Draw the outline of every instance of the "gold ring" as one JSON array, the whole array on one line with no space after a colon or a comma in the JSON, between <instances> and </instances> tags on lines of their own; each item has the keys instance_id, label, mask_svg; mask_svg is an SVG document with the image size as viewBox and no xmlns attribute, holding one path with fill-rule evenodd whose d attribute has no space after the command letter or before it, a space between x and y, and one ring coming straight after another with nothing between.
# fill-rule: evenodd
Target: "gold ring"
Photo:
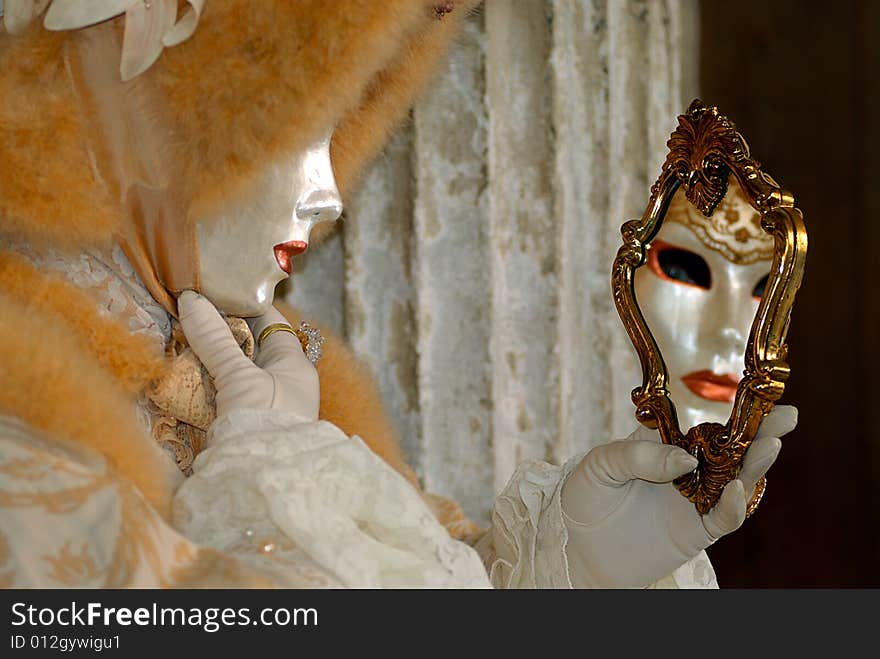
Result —
<instances>
[{"instance_id":1,"label":"gold ring","mask_svg":"<svg viewBox=\"0 0 880 659\"><path fill-rule=\"evenodd\" d=\"M261 331L257 339L257 346L261 347L262 343L273 333L279 331L289 332L295 336L299 341L302 349L308 360L315 365L322 356L323 350L324 338L319 330L303 320L297 329L292 328L289 324L283 323L275 323L269 325Z\"/></svg>"},{"instance_id":2,"label":"gold ring","mask_svg":"<svg viewBox=\"0 0 880 659\"><path fill-rule=\"evenodd\" d=\"M288 332L296 336L296 332L289 324L283 323L273 323L264 328L258 336L257 341L258 346L261 346L264 341L272 334L278 331Z\"/></svg>"},{"instance_id":3,"label":"gold ring","mask_svg":"<svg viewBox=\"0 0 880 659\"><path fill-rule=\"evenodd\" d=\"M766 477L762 477L756 484L753 496L751 498L747 506L746 517L747 519L756 510L762 499L765 493L767 480Z\"/></svg>"}]
</instances>

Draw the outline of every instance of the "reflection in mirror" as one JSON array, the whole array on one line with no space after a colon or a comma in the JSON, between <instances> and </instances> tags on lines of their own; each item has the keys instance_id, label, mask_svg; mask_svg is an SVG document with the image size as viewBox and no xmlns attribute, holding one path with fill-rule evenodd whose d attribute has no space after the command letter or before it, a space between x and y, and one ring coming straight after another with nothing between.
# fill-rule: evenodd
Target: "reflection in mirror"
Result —
<instances>
[{"instance_id":1,"label":"reflection in mirror","mask_svg":"<svg viewBox=\"0 0 880 659\"><path fill-rule=\"evenodd\" d=\"M752 159L745 139L719 110L694 100L667 141L669 150L642 217L624 222L620 230L623 241L612 266L612 289L615 305L642 364L642 384L631 392L637 421L659 431L663 442L684 448L698 460L697 468L673 482L703 515L716 504L726 484L736 478L760 424L782 395L789 375L787 336L794 299L802 280L808 242L803 217L790 192L781 187ZM728 405L730 380L740 378L727 423L708 422L700 411L715 402L714 417L723 417L721 405ZM650 325L636 294L636 271L651 263L647 271L656 278L640 279L639 286L654 302ZM683 433L672 387L695 405L683 420L693 427ZM767 479L760 478L747 504L746 515L752 514L763 497ZM772 258L769 273L756 264L768 256L761 231L772 237ZM748 332L745 309L756 310ZM654 334L665 333L663 351ZM687 200L674 201L680 189Z\"/></svg>"},{"instance_id":2,"label":"reflection in mirror","mask_svg":"<svg viewBox=\"0 0 880 659\"><path fill-rule=\"evenodd\" d=\"M636 297L665 361L669 377L668 388L676 408L681 429L685 431L702 422L725 423L731 413L737 385L742 377L747 340L770 269L774 250L773 237L760 228L760 215L750 204L735 178L731 175L726 196L708 219L686 199L683 188L679 188L672 200L658 232L648 247L647 266L636 271L634 281Z\"/></svg>"}]
</instances>

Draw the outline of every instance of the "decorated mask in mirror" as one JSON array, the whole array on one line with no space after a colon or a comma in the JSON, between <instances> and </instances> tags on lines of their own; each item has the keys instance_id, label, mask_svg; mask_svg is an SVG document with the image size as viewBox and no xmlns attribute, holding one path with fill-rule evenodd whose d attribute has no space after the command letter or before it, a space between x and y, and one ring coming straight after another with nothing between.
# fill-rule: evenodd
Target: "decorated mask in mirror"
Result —
<instances>
[{"instance_id":1,"label":"decorated mask in mirror","mask_svg":"<svg viewBox=\"0 0 880 659\"><path fill-rule=\"evenodd\" d=\"M751 155L745 139L719 110L696 99L678 119L678 126L669 137L667 155L642 217L624 222L621 228L622 243L612 264L612 289L615 305L642 365L642 384L631 391L637 421L658 430L663 442L683 448L697 458L697 467L673 482L703 515L716 504L726 484L736 478L760 424L783 393L790 372L786 340L794 299L803 277L808 239L802 215L790 192L780 187ZM753 512L763 496L766 480L759 480L748 502L746 516Z\"/></svg>"},{"instance_id":2,"label":"decorated mask in mirror","mask_svg":"<svg viewBox=\"0 0 880 659\"><path fill-rule=\"evenodd\" d=\"M742 377L747 340L770 271L774 249L773 237L760 228L760 215L750 204L735 178L731 175L726 195L709 218L687 200L681 187L674 195L660 229L648 247L647 265L636 272L634 282L637 299L661 351L668 371L668 389L676 405L680 425L683 431L705 421L725 423L730 415L738 383Z\"/></svg>"},{"instance_id":3,"label":"decorated mask in mirror","mask_svg":"<svg viewBox=\"0 0 880 659\"><path fill-rule=\"evenodd\" d=\"M230 315L249 317L265 313L273 303L276 285L291 274L293 261L308 248L311 232L318 224L335 221L342 213L342 204L330 161L330 134L301 152L278 161L265 172L234 205L226 207L218 215L199 219L196 224L198 246L200 291L220 309Z\"/></svg>"}]
</instances>

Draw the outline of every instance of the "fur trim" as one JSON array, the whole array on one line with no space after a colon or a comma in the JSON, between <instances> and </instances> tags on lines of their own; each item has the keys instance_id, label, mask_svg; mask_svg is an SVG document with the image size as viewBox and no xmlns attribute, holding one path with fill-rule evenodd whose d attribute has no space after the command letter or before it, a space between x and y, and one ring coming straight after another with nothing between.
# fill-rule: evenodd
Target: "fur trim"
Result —
<instances>
[{"instance_id":1,"label":"fur trim","mask_svg":"<svg viewBox=\"0 0 880 659\"><path fill-rule=\"evenodd\" d=\"M191 40L165 51L153 67L127 84L134 93L142 85L159 94L163 112L170 115L170 158L183 166L181 186L196 212L209 212L241 190L259 167L283 154L299 150L335 125L340 126L332 148L340 161L338 169L340 188L347 191L365 159L373 156L410 105L464 14L477 3L473 0L437 4L434 0L333 0L267 0L256 4L248 0L213 0L207 3L198 28ZM66 49L76 48L83 31L50 33L36 22L24 34L13 37L0 32L0 122L4 127L0 144L0 171L15 174L4 178L0 209L5 228L26 239L76 247L105 243L118 231L122 210L106 193L95 176L85 147L89 117L83 114L65 66Z\"/></svg>"},{"instance_id":2,"label":"fur trim","mask_svg":"<svg viewBox=\"0 0 880 659\"><path fill-rule=\"evenodd\" d=\"M59 277L40 272L22 257L6 251L0 251L0 279L3 294L15 300L29 313L37 313L53 324L61 325L94 355L99 364L116 378L127 392L136 393L148 382L164 374L167 365L163 355L146 337L131 334L125 327L109 318L102 317L96 310L94 301L86 294Z\"/></svg>"},{"instance_id":3,"label":"fur trim","mask_svg":"<svg viewBox=\"0 0 880 659\"><path fill-rule=\"evenodd\" d=\"M3 230L36 243L53 243L59 246L89 244L107 246L118 224L119 214L93 177L79 115L75 112L76 102L63 62L63 47L67 35L47 32L35 23L21 36L13 38L0 34L0 143L0 168L2 183L0 190L0 220Z\"/></svg>"},{"instance_id":4,"label":"fur trim","mask_svg":"<svg viewBox=\"0 0 880 659\"><path fill-rule=\"evenodd\" d=\"M346 197L354 187L364 164L376 156L383 147L393 131L407 118L414 99L426 86L436 71L467 13L476 3L456 2L459 8L457 12L438 21L432 20L411 37L399 50L395 58L375 76L366 89L356 110L346 114L338 126L333 140L331 157L342 194Z\"/></svg>"},{"instance_id":5,"label":"fur trim","mask_svg":"<svg viewBox=\"0 0 880 659\"><path fill-rule=\"evenodd\" d=\"M393 132L407 120L413 100L427 86L466 16L479 3L471 1L457 3L459 11L430 24L410 39L400 50L395 60L375 77L367 89L357 109L347 114L337 127L331 147L331 159L343 199L347 200L357 185L365 165L379 153ZM339 223L326 223L313 228L312 243L317 244L329 235Z\"/></svg>"},{"instance_id":6,"label":"fur trim","mask_svg":"<svg viewBox=\"0 0 880 659\"><path fill-rule=\"evenodd\" d=\"M34 296L33 302L26 304L0 290L0 350L4 363L0 373L0 412L19 418L54 439L72 441L98 451L105 456L113 467L137 487L160 514L168 518L174 485L166 465L167 460L158 445L144 433L135 416L134 396L120 385L83 341L82 327L66 319L60 322L57 311L43 306L44 297ZM78 292L69 284L67 294ZM90 318L98 319L98 315L93 308ZM108 330L111 336L116 333L117 327Z\"/></svg>"}]
</instances>

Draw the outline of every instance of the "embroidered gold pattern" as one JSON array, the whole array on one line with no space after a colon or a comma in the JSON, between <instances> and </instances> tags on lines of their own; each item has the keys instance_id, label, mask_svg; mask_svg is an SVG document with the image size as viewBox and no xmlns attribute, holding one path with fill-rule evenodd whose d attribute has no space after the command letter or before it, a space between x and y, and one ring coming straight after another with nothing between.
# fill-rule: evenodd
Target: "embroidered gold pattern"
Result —
<instances>
[{"instance_id":1,"label":"embroidered gold pattern","mask_svg":"<svg viewBox=\"0 0 880 659\"><path fill-rule=\"evenodd\" d=\"M725 196L719 203L710 217L705 216L701 211L687 201L682 187L677 191L670 204L666 219L687 226L700 240L706 247L721 254L728 260L735 264L743 265L771 259L774 252L774 238L762 229L760 222L760 215L749 203L734 176L731 176Z\"/></svg>"},{"instance_id":2,"label":"embroidered gold pattern","mask_svg":"<svg viewBox=\"0 0 880 659\"><path fill-rule=\"evenodd\" d=\"M41 554L32 556L29 552L13 554L8 537L0 533L0 565L12 563L11 571L0 572L0 585L15 586L16 564L24 560L40 561L47 567L40 572L45 580L65 586L123 587L152 584L174 585L173 571L186 568L196 551L180 552L180 543L189 544L170 528L164 527L160 516L143 499L137 490L119 478L102 456L91 450L82 451L33 438L22 441L6 441L0 458L6 458L0 465L0 505L11 516L15 511L29 520L40 514L53 516L52 521L44 520L42 524L51 531ZM95 518L101 521L102 531L74 546L69 535L74 532L82 539L80 531L85 524L94 524ZM109 554L105 540L98 537L109 529L116 533ZM30 580L34 579L34 567L20 565L18 571Z\"/></svg>"},{"instance_id":3,"label":"embroidered gold pattern","mask_svg":"<svg viewBox=\"0 0 880 659\"><path fill-rule=\"evenodd\" d=\"M74 587L85 582L94 582L99 578L100 572L89 550L88 544L84 543L78 553L73 551L69 541L63 544L56 555L46 554L42 557L51 565L52 570L49 574L50 578L66 586Z\"/></svg>"}]
</instances>

